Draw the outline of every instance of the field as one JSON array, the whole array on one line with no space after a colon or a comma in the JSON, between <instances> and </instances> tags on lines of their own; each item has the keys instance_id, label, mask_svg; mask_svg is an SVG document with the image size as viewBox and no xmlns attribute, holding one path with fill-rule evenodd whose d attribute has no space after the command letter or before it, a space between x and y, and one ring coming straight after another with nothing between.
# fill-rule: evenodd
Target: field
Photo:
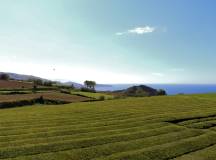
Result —
<instances>
[{"instance_id":1,"label":"field","mask_svg":"<svg viewBox=\"0 0 216 160\"><path fill-rule=\"evenodd\" d=\"M12 90L13 89L32 89L33 87L33 83L29 82L20 81L16 81L10 80L11 81L0 80L0 86L1 90L8 89Z\"/></svg>"},{"instance_id":2,"label":"field","mask_svg":"<svg viewBox=\"0 0 216 160\"><path fill-rule=\"evenodd\" d=\"M38 98L40 98L40 96L43 96L44 99L53 100L57 100L71 103L74 102L88 101L92 99L85 97L84 97L73 95L65 94L57 92L43 92L39 93L33 93L23 94L7 95L0 95L0 103L3 102L13 102L26 100L30 100Z\"/></svg>"},{"instance_id":3,"label":"field","mask_svg":"<svg viewBox=\"0 0 216 160\"><path fill-rule=\"evenodd\" d=\"M0 110L0 159L11 160L109 160L199 160L211 160L216 159L216 94L209 94L207 95L186 95L140 98L131 98L93 102L77 103L54 106L38 105L26 107Z\"/></svg>"},{"instance_id":4,"label":"field","mask_svg":"<svg viewBox=\"0 0 216 160\"><path fill-rule=\"evenodd\" d=\"M115 96L103 93L94 93L88 92L76 91L72 91L71 94L75 95L79 95L91 98L96 99L100 99L100 97L104 97L104 99L113 99L114 97Z\"/></svg>"}]
</instances>

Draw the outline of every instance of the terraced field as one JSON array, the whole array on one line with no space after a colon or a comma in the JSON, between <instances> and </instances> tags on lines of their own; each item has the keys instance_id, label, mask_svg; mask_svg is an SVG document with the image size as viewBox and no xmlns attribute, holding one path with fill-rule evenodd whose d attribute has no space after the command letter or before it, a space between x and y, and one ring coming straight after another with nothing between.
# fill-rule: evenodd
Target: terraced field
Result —
<instances>
[{"instance_id":1,"label":"terraced field","mask_svg":"<svg viewBox=\"0 0 216 160\"><path fill-rule=\"evenodd\" d=\"M113 99L114 97L115 96L103 93L94 93L88 92L76 91L72 91L71 94L74 95L78 95L87 97L95 99L100 99L100 97L104 97L104 99Z\"/></svg>"},{"instance_id":2,"label":"terraced field","mask_svg":"<svg viewBox=\"0 0 216 160\"><path fill-rule=\"evenodd\" d=\"M0 159L11 160L166 160L170 159L181 160L210 160L216 159L216 129L215 125L216 119L216 95L211 94L207 95L177 96L142 98L132 98L117 100L68 104L60 106L47 106L41 105L28 107L0 110Z\"/></svg>"},{"instance_id":3,"label":"terraced field","mask_svg":"<svg viewBox=\"0 0 216 160\"><path fill-rule=\"evenodd\" d=\"M42 92L40 93L32 93L26 94L4 95L0 95L0 103L3 102L11 102L16 101L29 100L39 98L41 96L42 96L45 98L43 99L56 100L68 102L75 102L88 101L92 99L85 97L84 97L73 95L65 94L57 92Z\"/></svg>"},{"instance_id":4,"label":"terraced field","mask_svg":"<svg viewBox=\"0 0 216 160\"><path fill-rule=\"evenodd\" d=\"M0 80L0 89L2 90L9 89L7 90L20 89L32 89L33 87L33 83L29 82L21 81L11 80L7 81L3 80ZM44 86L38 86L38 88L47 88Z\"/></svg>"}]
</instances>

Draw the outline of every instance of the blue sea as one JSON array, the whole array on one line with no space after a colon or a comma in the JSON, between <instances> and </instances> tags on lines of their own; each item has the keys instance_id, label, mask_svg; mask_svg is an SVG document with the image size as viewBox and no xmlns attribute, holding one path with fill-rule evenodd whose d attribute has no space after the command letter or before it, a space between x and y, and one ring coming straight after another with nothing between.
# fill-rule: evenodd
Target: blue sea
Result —
<instances>
[{"instance_id":1,"label":"blue sea","mask_svg":"<svg viewBox=\"0 0 216 160\"><path fill-rule=\"evenodd\" d=\"M166 91L168 95L183 94L188 94L205 93L216 93L216 84L144 84L146 85L156 89L162 89L166 90ZM109 85L102 85L96 86L96 90L101 91L112 91L125 89L132 86L136 85L140 85L138 84L111 84Z\"/></svg>"}]
</instances>

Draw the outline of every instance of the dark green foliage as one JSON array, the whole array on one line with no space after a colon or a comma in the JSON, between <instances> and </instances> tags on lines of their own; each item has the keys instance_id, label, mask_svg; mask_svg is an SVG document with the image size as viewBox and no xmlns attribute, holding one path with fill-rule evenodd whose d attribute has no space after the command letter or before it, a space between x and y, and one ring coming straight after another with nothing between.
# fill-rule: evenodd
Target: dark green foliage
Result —
<instances>
[{"instance_id":1,"label":"dark green foliage","mask_svg":"<svg viewBox=\"0 0 216 160\"><path fill-rule=\"evenodd\" d=\"M157 95L157 90L154 89L150 87L143 85L139 85L141 86L134 86L129 88L124 91L124 93L127 97L128 96L140 97L153 96Z\"/></svg>"},{"instance_id":2,"label":"dark green foliage","mask_svg":"<svg viewBox=\"0 0 216 160\"><path fill-rule=\"evenodd\" d=\"M105 100L105 96L100 96L98 100L102 101Z\"/></svg>"},{"instance_id":3,"label":"dark green foliage","mask_svg":"<svg viewBox=\"0 0 216 160\"><path fill-rule=\"evenodd\" d=\"M43 84L45 86L52 86L52 81L44 81Z\"/></svg>"},{"instance_id":4,"label":"dark green foliage","mask_svg":"<svg viewBox=\"0 0 216 160\"><path fill-rule=\"evenodd\" d=\"M91 88L82 87L80 90L84 92L89 92L96 93L95 89Z\"/></svg>"},{"instance_id":5,"label":"dark green foliage","mask_svg":"<svg viewBox=\"0 0 216 160\"><path fill-rule=\"evenodd\" d=\"M58 100L54 100L44 99L42 95L41 97L35 99L25 100L10 102L1 102L0 105L0 109L11 108L15 107L28 106L36 104L42 104L53 105L53 104L57 105L62 104L66 104L70 102L67 102Z\"/></svg>"},{"instance_id":6,"label":"dark green foliage","mask_svg":"<svg viewBox=\"0 0 216 160\"><path fill-rule=\"evenodd\" d=\"M156 92L158 92L157 95L163 95L161 96L166 95L167 95L166 91L162 89L160 89Z\"/></svg>"},{"instance_id":7,"label":"dark green foliage","mask_svg":"<svg viewBox=\"0 0 216 160\"><path fill-rule=\"evenodd\" d=\"M93 81L86 80L84 83L85 87L92 90L95 90L96 83L97 82Z\"/></svg>"},{"instance_id":8,"label":"dark green foliage","mask_svg":"<svg viewBox=\"0 0 216 160\"><path fill-rule=\"evenodd\" d=\"M75 84L71 84L70 88L71 86L71 89L76 89L74 85Z\"/></svg>"},{"instance_id":9,"label":"dark green foliage","mask_svg":"<svg viewBox=\"0 0 216 160\"><path fill-rule=\"evenodd\" d=\"M8 74L2 73L4 74L0 74L0 80L9 80L10 78Z\"/></svg>"},{"instance_id":10,"label":"dark green foliage","mask_svg":"<svg viewBox=\"0 0 216 160\"><path fill-rule=\"evenodd\" d=\"M36 85L43 85L43 81L40 79L33 79L33 83Z\"/></svg>"},{"instance_id":11,"label":"dark green foliage","mask_svg":"<svg viewBox=\"0 0 216 160\"><path fill-rule=\"evenodd\" d=\"M35 93L37 92L37 85L35 83L33 86L32 92Z\"/></svg>"},{"instance_id":12,"label":"dark green foliage","mask_svg":"<svg viewBox=\"0 0 216 160\"><path fill-rule=\"evenodd\" d=\"M115 91L112 93L116 93L120 95L118 96L125 97L123 96L136 97L147 97L152 96L163 95L167 95L165 90L159 89L161 90L157 90L153 88L143 85L138 85L140 86L133 86L128 88L124 90Z\"/></svg>"}]
</instances>

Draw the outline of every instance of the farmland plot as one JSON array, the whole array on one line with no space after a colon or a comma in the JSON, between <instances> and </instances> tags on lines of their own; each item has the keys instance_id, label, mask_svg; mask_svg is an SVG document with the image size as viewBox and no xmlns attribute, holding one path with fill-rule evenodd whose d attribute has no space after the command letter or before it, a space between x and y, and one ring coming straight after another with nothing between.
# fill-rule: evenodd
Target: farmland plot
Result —
<instances>
[{"instance_id":1,"label":"farmland plot","mask_svg":"<svg viewBox=\"0 0 216 160\"><path fill-rule=\"evenodd\" d=\"M95 102L77 103L58 106L35 106L19 108L0 110L0 159L11 160L87 160L161 160L174 159L178 160L197 159L216 159L216 131L215 127L216 115L216 95L194 95L188 96L175 96L142 98L133 98L114 100Z\"/></svg>"}]
</instances>

